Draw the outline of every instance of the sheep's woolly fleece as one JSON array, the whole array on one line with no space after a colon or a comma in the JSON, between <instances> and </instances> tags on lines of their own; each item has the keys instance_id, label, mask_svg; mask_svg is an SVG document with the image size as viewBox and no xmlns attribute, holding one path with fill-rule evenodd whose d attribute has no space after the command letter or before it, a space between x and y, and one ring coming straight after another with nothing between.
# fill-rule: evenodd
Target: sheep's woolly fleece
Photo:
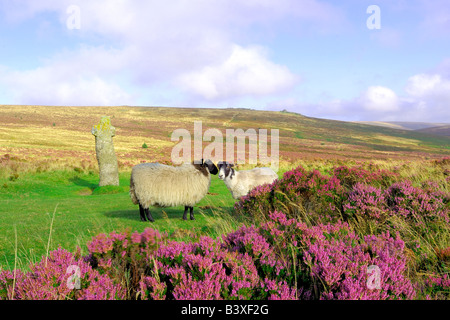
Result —
<instances>
[{"instance_id":1,"label":"sheep's woolly fleece","mask_svg":"<svg viewBox=\"0 0 450 320\"><path fill-rule=\"evenodd\" d=\"M238 199L246 195L249 191L258 186L264 184L271 183L278 178L277 174L273 170L269 168L263 167L265 168L255 168L251 170L244 170L240 171L234 170L234 176L230 179L228 175L223 179L226 185L230 191L234 199Z\"/></svg>"},{"instance_id":2,"label":"sheep's woolly fleece","mask_svg":"<svg viewBox=\"0 0 450 320\"><path fill-rule=\"evenodd\" d=\"M197 203L205 196L208 191L210 184L210 176L209 172L198 170L193 164L183 164L176 167L165 165L158 163L144 163L132 167L130 190L131 201L135 204L141 204L145 209L151 206L164 207L168 207L184 205L193 207Z\"/></svg>"}]
</instances>

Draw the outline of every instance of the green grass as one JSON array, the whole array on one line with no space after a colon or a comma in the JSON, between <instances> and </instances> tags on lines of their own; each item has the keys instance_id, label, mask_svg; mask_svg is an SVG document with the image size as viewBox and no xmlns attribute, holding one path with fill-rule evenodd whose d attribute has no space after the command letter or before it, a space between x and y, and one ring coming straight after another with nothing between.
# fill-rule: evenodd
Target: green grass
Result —
<instances>
[{"instance_id":1,"label":"green grass","mask_svg":"<svg viewBox=\"0 0 450 320\"><path fill-rule=\"evenodd\" d=\"M182 240L192 239L192 232L198 235L203 234L216 237L225 232L237 228L240 224L239 220L230 217L235 200L231 196L224 183L213 175L209 192L194 209L196 221L182 221L184 207L162 208L151 208L155 223L141 222L138 207L132 204L129 195L129 173L120 173L120 187L98 187L98 174L80 173L72 171L56 171L52 172L20 174L16 179L0 178L0 269L13 269L17 247L17 266L27 269L29 263L39 261L47 252L56 249L60 246L70 251L75 251L78 245L86 253L86 244L94 236L100 233L128 230L142 232L147 226L176 235L175 238ZM17 246L14 238L17 231Z\"/></svg>"}]
</instances>

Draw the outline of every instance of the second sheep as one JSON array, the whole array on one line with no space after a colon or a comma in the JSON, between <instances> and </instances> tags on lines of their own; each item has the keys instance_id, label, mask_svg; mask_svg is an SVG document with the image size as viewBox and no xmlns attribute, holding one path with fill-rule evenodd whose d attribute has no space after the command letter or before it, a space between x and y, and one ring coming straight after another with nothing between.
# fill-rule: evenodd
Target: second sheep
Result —
<instances>
[{"instance_id":1,"label":"second sheep","mask_svg":"<svg viewBox=\"0 0 450 320\"><path fill-rule=\"evenodd\" d=\"M223 180L225 184L230 191L234 199L238 199L246 195L249 191L258 186L265 184L269 184L278 179L278 175L270 168L266 167L259 168L255 168L250 170L242 170L238 171L233 168L233 164L225 161L221 161L218 163L219 173L219 179Z\"/></svg>"}]
</instances>

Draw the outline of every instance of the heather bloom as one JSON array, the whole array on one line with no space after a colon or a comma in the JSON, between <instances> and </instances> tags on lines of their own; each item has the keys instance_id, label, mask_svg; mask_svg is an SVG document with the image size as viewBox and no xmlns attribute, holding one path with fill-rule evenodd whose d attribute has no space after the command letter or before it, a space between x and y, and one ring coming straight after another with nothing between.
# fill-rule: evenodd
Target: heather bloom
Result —
<instances>
[{"instance_id":1,"label":"heather bloom","mask_svg":"<svg viewBox=\"0 0 450 320\"><path fill-rule=\"evenodd\" d=\"M336 226L326 225L314 227L322 231L322 235L317 232L314 241L306 241L309 245L304 256L304 261L311 271L311 277L321 279L322 289L315 292L315 296L324 299L411 299L416 295L410 280L405 275L406 267L403 253L404 245L403 241L391 238L388 233L381 236L367 236L362 240L352 232L346 224L341 224L337 232ZM367 285L367 270L369 265L376 265L381 271L381 289L370 289Z\"/></svg>"},{"instance_id":2,"label":"heather bloom","mask_svg":"<svg viewBox=\"0 0 450 320\"><path fill-rule=\"evenodd\" d=\"M90 252L94 252L105 253L112 250L112 246L113 242L111 238L110 238L105 234L99 234L88 244L88 248Z\"/></svg>"},{"instance_id":3,"label":"heather bloom","mask_svg":"<svg viewBox=\"0 0 450 320\"><path fill-rule=\"evenodd\" d=\"M301 275L296 281L299 285L297 294L299 298L306 299L316 298L325 299L411 299L415 296L415 292L410 281L406 276L406 268L404 252L404 243L399 238L393 239L388 233L377 236L369 236L361 238L354 233L346 222L338 222L334 224L321 224L311 227L294 219L288 219L284 213L276 211L269 214L269 220L258 228L254 227L243 227L224 238L224 242L230 249L248 253L255 258L259 276L268 285L274 283L281 273L288 282L284 283L286 294L279 297L290 298L295 297L293 266L297 265L297 274ZM382 285L379 290L370 290L367 286L367 267L374 264L380 268ZM296 248L282 244L287 241L295 243ZM293 254L299 258L294 265L291 258ZM286 241L276 241L282 238Z\"/></svg>"},{"instance_id":4,"label":"heather bloom","mask_svg":"<svg viewBox=\"0 0 450 320\"><path fill-rule=\"evenodd\" d=\"M450 295L450 279L448 275L449 274L444 274L440 276L429 276L426 282L427 285L432 287L435 286L441 287L446 289L447 293L449 293Z\"/></svg>"},{"instance_id":5,"label":"heather bloom","mask_svg":"<svg viewBox=\"0 0 450 320\"><path fill-rule=\"evenodd\" d=\"M30 271L24 274L20 272L16 274L16 281L14 291L14 295L11 295L11 277L13 273L8 272L0 276L0 280L5 277L9 286L7 290L8 295L3 298L43 300L78 299L97 300L120 299L125 297L125 291L120 285L116 284L109 278L105 275L101 275L82 259L76 259L73 254L63 249L59 249L51 252L48 257L44 257L39 263L30 266ZM79 276L80 287L73 286L71 281L74 276ZM71 268L78 271L79 275L66 272Z\"/></svg>"},{"instance_id":6,"label":"heather bloom","mask_svg":"<svg viewBox=\"0 0 450 320\"><path fill-rule=\"evenodd\" d=\"M422 292L426 299L433 299L448 300L450 297L450 279L449 274L445 273L443 274L434 274L426 276L426 277L423 283L419 288Z\"/></svg>"},{"instance_id":7,"label":"heather bloom","mask_svg":"<svg viewBox=\"0 0 450 320\"><path fill-rule=\"evenodd\" d=\"M386 209L385 199L383 191L379 188L368 185L363 184L358 182L353 186L352 190L349 194L346 202L343 207L346 214L352 214L370 218L377 220L384 217L388 210Z\"/></svg>"},{"instance_id":8,"label":"heather bloom","mask_svg":"<svg viewBox=\"0 0 450 320\"><path fill-rule=\"evenodd\" d=\"M285 281L278 281L266 278L261 282L262 288L268 295L268 300L296 300L296 289L291 287L287 285Z\"/></svg>"},{"instance_id":9,"label":"heather bloom","mask_svg":"<svg viewBox=\"0 0 450 320\"><path fill-rule=\"evenodd\" d=\"M256 264L260 266L260 268L273 269L273 272L278 273L283 267L280 261L278 260L273 247L267 241L265 237L261 235L255 227L251 226L252 227L243 227L235 232L229 234L223 239L224 245L232 250L243 253L247 253L256 259Z\"/></svg>"},{"instance_id":10,"label":"heather bloom","mask_svg":"<svg viewBox=\"0 0 450 320\"><path fill-rule=\"evenodd\" d=\"M358 166L350 168L346 166L341 166L334 169L333 174L342 182L340 183L350 189L353 185L359 182L365 184L376 185L381 187L385 187L389 185L394 181L398 179L398 174L384 170L369 171L362 168Z\"/></svg>"},{"instance_id":11,"label":"heather bloom","mask_svg":"<svg viewBox=\"0 0 450 320\"><path fill-rule=\"evenodd\" d=\"M386 171L380 170L373 172L362 169L358 167L350 168L343 166L335 168L331 176L326 176L315 170L308 172L300 166L292 170L286 172L281 179L275 181L271 184L260 188L256 188L243 197L235 205L236 211L257 217L262 215L266 217L269 211L278 210L285 211L287 214L295 216L296 209L297 205L304 207L306 206L313 207L311 218L318 223L322 223L335 222L342 218L342 213L343 205L346 201L349 195L353 194L354 199L358 196L358 190L363 185L369 185L373 188L380 188L388 185L388 181L397 179L396 174ZM368 190L363 190L366 194L371 192ZM383 202L382 197L377 201ZM371 185L376 183L377 187Z\"/></svg>"},{"instance_id":12,"label":"heather bloom","mask_svg":"<svg viewBox=\"0 0 450 320\"><path fill-rule=\"evenodd\" d=\"M139 283L140 289L139 287L139 292L142 294L141 299L146 300L152 299L153 300L163 300L167 297L166 296L167 287L165 283L161 283L160 280L153 277L145 276Z\"/></svg>"},{"instance_id":13,"label":"heather bloom","mask_svg":"<svg viewBox=\"0 0 450 320\"><path fill-rule=\"evenodd\" d=\"M258 284L258 278L253 261L248 254L243 254L225 251L219 242L208 237L202 237L198 243L192 244L170 242L166 245L159 248L154 257L157 264L155 270L158 270L158 277L173 287L172 291L167 293L170 299L231 299L236 298L249 299L253 290Z\"/></svg>"},{"instance_id":14,"label":"heather bloom","mask_svg":"<svg viewBox=\"0 0 450 320\"><path fill-rule=\"evenodd\" d=\"M449 196L439 191L424 190L413 186L410 181L402 181L404 182L395 183L386 190L385 194L386 202L393 215L394 213L408 219L414 219L418 222L420 222L420 216L429 221L440 220L446 223L450 223L449 210L444 201Z\"/></svg>"},{"instance_id":15,"label":"heather bloom","mask_svg":"<svg viewBox=\"0 0 450 320\"><path fill-rule=\"evenodd\" d=\"M3 270L5 271L0 272L0 300L8 300L19 299L22 297L18 293L17 287L16 283L22 283L24 275L21 270L16 270L12 272L8 270Z\"/></svg>"}]
</instances>

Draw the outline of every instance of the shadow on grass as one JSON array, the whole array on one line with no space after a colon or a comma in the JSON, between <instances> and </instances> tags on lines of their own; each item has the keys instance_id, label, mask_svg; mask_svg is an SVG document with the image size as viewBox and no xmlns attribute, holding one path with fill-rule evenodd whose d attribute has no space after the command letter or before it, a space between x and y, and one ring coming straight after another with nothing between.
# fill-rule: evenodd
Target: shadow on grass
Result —
<instances>
[{"instance_id":1,"label":"shadow on grass","mask_svg":"<svg viewBox=\"0 0 450 320\"><path fill-rule=\"evenodd\" d=\"M175 208L156 208L150 207L150 211L155 221L168 219L173 220L182 220L184 209L182 208L179 209ZM105 217L124 219L132 220L136 221L140 221L140 215L138 206L136 206L136 209L126 210L118 210L104 213ZM195 208L194 211L195 214Z\"/></svg>"},{"instance_id":2,"label":"shadow on grass","mask_svg":"<svg viewBox=\"0 0 450 320\"><path fill-rule=\"evenodd\" d=\"M98 185L98 184L90 182L84 179L78 177L74 177L69 179L70 182L76 185L88 188L92 191L99 186Z\"/></svg>"},{"instance_id":3,"label":"shadow on grass","mask_svg":"<svg viewBox=\"0 0 450 320\"><path fill-rule=\"evenodd\" d=\"M177 221L178 220L183 221L182 219L184 211L183 207L160 208L154 207L150 207L150 211L155 221L168 219ZM139 207L136 204L135 209L121 210L117 210L103 213L105 216L110 218L127 219L127 220L140 221ZM214 216L213 210L218 209L231 209L229 208L217 208L205 207L199 206L201 207L194 207L194 215L196 219L202 216L202 215L210 217ZM188 215L188 221L189 219L189 213Z\"/></svg>"},{"instance_id":4,"label":"shadow on grass","mask_svg":"<svg viewBox=\"0 0 450 320\"><path fill-rule=\"evenodd\" d=\"M139 209L137 206L136 209L126 210L118 210L107 212L104 213L105 216L111 218L115 218L133 220L140 220Z\"/></svg>"}]
</instances>

